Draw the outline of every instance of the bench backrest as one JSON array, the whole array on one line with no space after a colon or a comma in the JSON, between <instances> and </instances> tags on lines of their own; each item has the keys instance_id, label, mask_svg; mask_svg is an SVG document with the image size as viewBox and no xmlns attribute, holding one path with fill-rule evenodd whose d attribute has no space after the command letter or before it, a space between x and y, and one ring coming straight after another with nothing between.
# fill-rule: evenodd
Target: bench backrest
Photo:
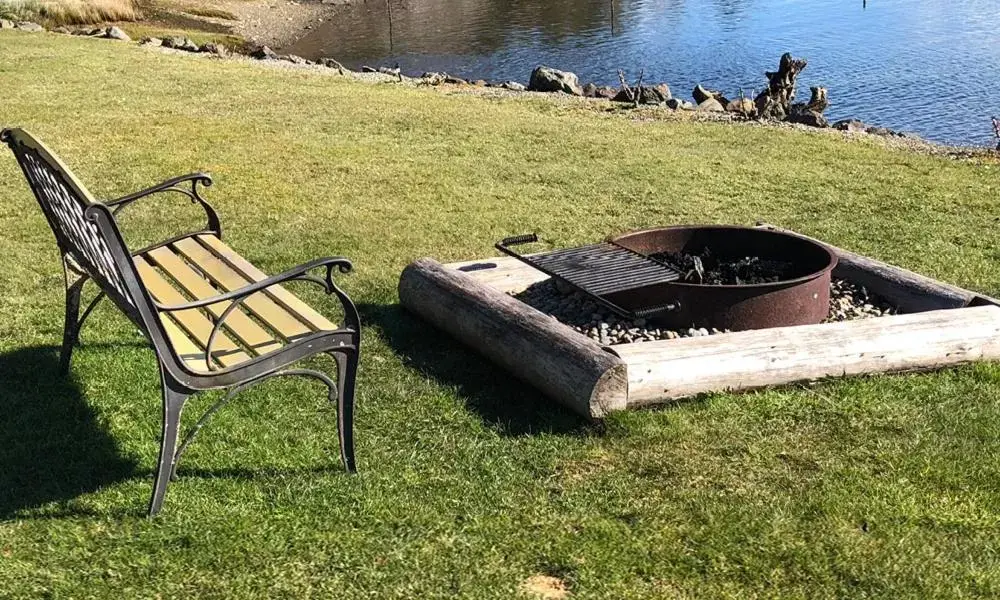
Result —
<instances>
[{"instance_id":1,"label":"bench backrest","mask_svg":"<svg viewBox=\"0 0 1000 600\"><path fill-rule=\"evenodd\" d=\"M26 131L19 129L7 129L0 133L0 139L11 147L47 219L62 252L70 258L116 300L132 307L136 304L128 290L122 271L112 252L128 257L129 253L122 242L113 218L107 219L103 229L97 222L102 216L90 208L98 205L84 187L51 151ZM111 216L105 208L105 216Z\"/></svg>"}]
</instances>

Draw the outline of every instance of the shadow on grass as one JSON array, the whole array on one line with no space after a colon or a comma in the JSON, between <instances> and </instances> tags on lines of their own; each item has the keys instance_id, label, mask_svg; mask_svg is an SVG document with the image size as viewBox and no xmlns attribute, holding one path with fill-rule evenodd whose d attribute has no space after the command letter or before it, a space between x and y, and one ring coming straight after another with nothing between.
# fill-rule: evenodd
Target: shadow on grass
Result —
<instances>
[{"instance_id":1,"label":"shadow on grass","mask_svg":"<svg viewBox=\"0 0 1000 600\"><path fill-rule=\"evenodd\" d=\"M504 434L515 436L537 433L552 433L586 435L596 433L599 426L591 423L567 409L562 407L469 348L410 314L398 305L362 304L358 306L363 326L377 328L391 347L406 365L417 370L447 386L454 386L469 408L477 413L488 424Z\"/></svg>"},{"instance_id":2,"label":"shadow on grass","mask_svg":"<svg viewBox=\"0 0 1000 600\"><path fill-rule=\"evenodd\" d=\"M31 347L0 354L0 518L7 518L21 510L33 508L50 502L69 500L107 485L131 478L136 474L136 461L121 455L115 441L98 421L96 413L86 402L72 377L60 374L58 366L58 350L51 347Z\"/></svg>"}]
</instances>

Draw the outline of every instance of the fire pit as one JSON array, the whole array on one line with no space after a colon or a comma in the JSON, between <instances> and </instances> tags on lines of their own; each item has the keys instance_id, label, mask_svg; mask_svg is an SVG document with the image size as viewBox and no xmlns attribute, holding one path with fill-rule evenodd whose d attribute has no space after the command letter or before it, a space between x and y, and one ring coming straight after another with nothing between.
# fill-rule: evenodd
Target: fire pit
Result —
<instances>
[{"instance_id":1,"label":"fire pit","mask_svg":"<svg viewBox=\"0 0 1000 600\"><path fill-rule=\"evenodd\" d=\"M707 327L734 331L820 323L828 316L830 276L838 257L824 245L797 235L763 229L731 226L676 226L628 233L599 244L529 255L518 254L512 247L537 241L536 235L517 236L498 243L496 248L580 291L626 318L648 318L666 328Z\"/></svg>"},{"instance_id":2,"label":"fire pit","mask_svg":"<svg viewBox=\"0 0 1000 600\"><path fill-rule=\"evenodd\" d=\"M933 368L976 360L1000 359L1000 301L764 224L757 229L725 227L673 227L626 234L600 244L522 256L510 248L537 239L530 235L503 241L500 249L511 255L442 265L429 257L415 260L400 275L399 298L405 307L561 403L590 418L599 419L615 411L660 404L706 392L743 390L834 376ZM629 328L630 340L601 335L607 311L614 311L633 328L636 319L706 319L750 330L679 335L660 337ZM875 303L882 301L892 310L877 309L878 318L838 318L825 323L830 282ZM537 308L515 297L531 288L547 284L575 289L578 293L556 295L568 299L570 315L582 309L585 323L563 323L546 308ZM862 316L875 316L877 306L854 306ZM591 301L603 306L601 312L584 308ZM585 325L600 320L595 331Z\"/></svg>"}]
</instances>

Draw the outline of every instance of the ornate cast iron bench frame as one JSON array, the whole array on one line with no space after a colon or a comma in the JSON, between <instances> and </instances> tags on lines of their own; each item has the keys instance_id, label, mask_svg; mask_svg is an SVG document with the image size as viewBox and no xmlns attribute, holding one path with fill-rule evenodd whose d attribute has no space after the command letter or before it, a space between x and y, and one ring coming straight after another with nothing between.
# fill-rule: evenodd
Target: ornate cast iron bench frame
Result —
<instances>
[{"instance_id":1,"label":"ornate cast iron bench frame","mask_svg":"<svg viewBox=\"0 0 1000 600\"><path fill-rule=\"evenodd\" d=\"M97 202L53 153L23 129L4 129L0 139L12 149L54 233L62 258L66 287L65 325L60 360L61 372L66 373L83 323L103 297L109 297L147 337L155 353L161 378L163 410L161 445L148 512L151 517L158 512L182 454L204 423L235 394L272 377L298 375L318 379L328 387L330 401L337 403L340 457L348 472L356 472L353 437L353 406L360 347L360 320L355 305L333 280L334 269L347 274L353 265L342 256L317 259L269 277L222 243L222 231L217 213L199 194L199 187L213 184L209 174L191 173L106 203ZM182 234L136 251L128 250L114 216L133 202L162 193L180 193L204 209L208 221L204 230ZM293 280L315 283L339 299L344 311L344 326L336 326L280 285ZM177 444L182 409L187 398L199 392L222 388L228 392L197 421L179 448ZM318 370L291 367L294 362L325 352L337 365L337 380ZM88 279L96 283L100 291L80 317L81 292Z\"/></svg>"}]
</instances>

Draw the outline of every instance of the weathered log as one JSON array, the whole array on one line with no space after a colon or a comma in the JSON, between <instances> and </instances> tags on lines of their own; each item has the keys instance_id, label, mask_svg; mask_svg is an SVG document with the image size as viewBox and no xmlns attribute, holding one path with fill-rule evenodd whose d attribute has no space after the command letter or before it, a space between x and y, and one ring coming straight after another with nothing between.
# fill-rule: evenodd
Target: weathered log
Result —
<instances>
[{"instance_id":1,"label":"weathered log","mask_svg":"<svg viewBox=\"0 0 1000 600\"><path fill-rule=\"evenodd\" d=\"M758 226L781 232L797 235L827 246L838 256L838 265L831 275L862 286L907 313L959 308L977 304L994 304L995 300L968 290L941 282L923 275L839 248L817 239L765 223L759 223Z\"/></svg>"},{"instance_id":2,"label":"weathered log","mask_svg":"<svg viewBox=\"0 0 1000 600\"><path fill-rule=\"evenodd\" d=\"M612 348L628 365L628 408L650 405L712 391L737 391L826 377L895 371L931 369L975 360L1000 358L1000 306L984 306L959 310L944 310L825 324L737 332L724 335L619 345Z\"/></svg>"},{"instance_id":3,"label":"weathered log","mask_svg":"<svg viewBox=\"0 0 1000 600\"><path fill-rule=\"evenodd\" d=\"M547 395L588 418L599 419L611 412L625 408L628 394L626 366L621 360L590 339L503 292L482 283L465 272L444 266L430 258L421 258L406 267L400 277L399 294L402 305L476 350Z\"/></svg>"},{"instance_id":4,"label":"weathered log","mask_svg":"<svg viewBox=\"0 0 1000 600\"><path fill-rule=\"evenodd\" d=\"M825 87L814 86L810 88L811 96L809 101L806 106L808 110L822 114L829 107L827 91Z\"/></svg>"},{"instance_id":5,"label":"weathered log","mask_svg":"<svg viewBox=\"0 0 1000 600\"><path fill-rule=\"evenodd\" d=\"M806 60L794 59L789 52L781 56L778 72L765 72L769 82L768 87L761 92L755 100L758 114L761 118L783 120L790 114L791 105L795 94L795 81L797 76L807 65Z\"/></svg>"}]
</instances>

